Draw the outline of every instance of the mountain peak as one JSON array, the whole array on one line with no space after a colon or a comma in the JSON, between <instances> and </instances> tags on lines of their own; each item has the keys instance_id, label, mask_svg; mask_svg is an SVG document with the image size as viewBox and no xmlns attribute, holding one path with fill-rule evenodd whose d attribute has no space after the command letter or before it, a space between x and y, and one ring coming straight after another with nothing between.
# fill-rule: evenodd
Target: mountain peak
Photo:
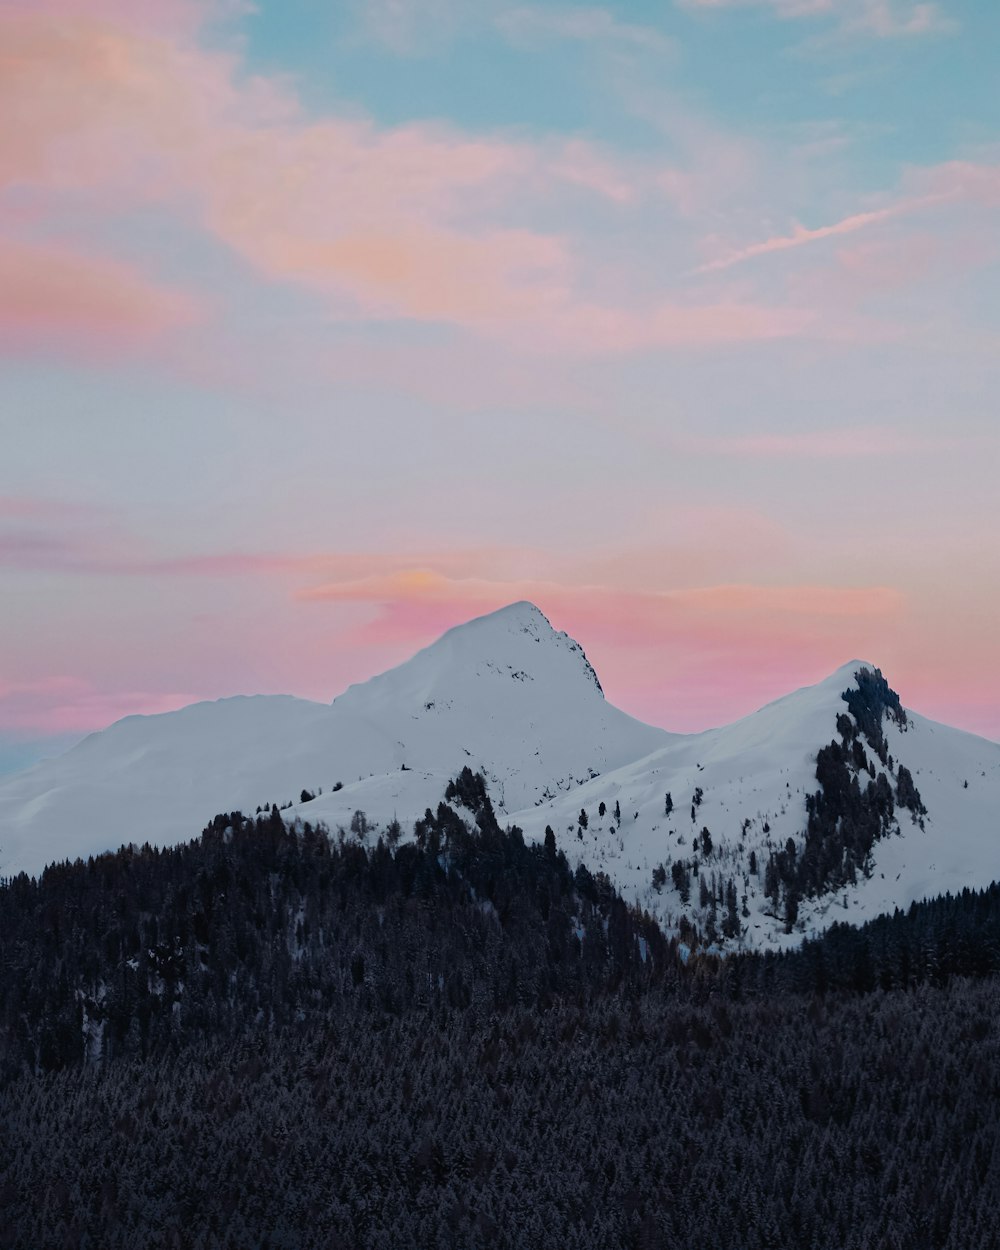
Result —
<instances>
[{"instance_id":1,"label":"mountain peak","mask_svg":"<svg viewBox=\"0 0 1000 1250\"><path fill-rule=\"evenodd\" d=\"M842 681L849 685L855 681L858 671L863 670L874 672L881 671L877 665L867 660L854 659L838 667L822 684L835 684Z\"/></svg>"},{"instance_id":2,"label":"mountain peak","mask_svg":"<svg viewBox=\"0 0 1000 1250\"><path fill-rule=\"evenodd\" d=\"M491 632L499 634L523 632L532 633L537 639L547 635L558 636L545 615L536 605L526 600L520 600L465 621L447 630L438 642L453 635L474 634L481 635Z\"/></svg>"},{"instance_id":3,"label":"mountain peak","mask_svg":"<svg viewBox=\"0 0 1000 1250\"><path fill-rule=\"evenodd\" d=\"M467 624L473 624L477 621L483 621L492 619L503 620L540 621L550 625L544 613L535 604L528 600L519 600L508 604L476 618L472 618Z\"/></svg>"},{"instance_id":4,"label":"mountain peak","mask_svg":"<svg viewBox=\"0 0 1000 1250\"><path fill-rule=\"evenodd\" d=\"M453 627L402 664L362 683L355 684L333 701L335 706L343 707L374 698L381 703L389 701L397 706L468 703L482 697L485 683L494 688L493 701L499 691L515 684L531 683L565 708L593 698L595 691L603 700L603 689L580 644L564 632L556 631L542 611L529 601L518 601Z\"/></svg>"}]
</instances>

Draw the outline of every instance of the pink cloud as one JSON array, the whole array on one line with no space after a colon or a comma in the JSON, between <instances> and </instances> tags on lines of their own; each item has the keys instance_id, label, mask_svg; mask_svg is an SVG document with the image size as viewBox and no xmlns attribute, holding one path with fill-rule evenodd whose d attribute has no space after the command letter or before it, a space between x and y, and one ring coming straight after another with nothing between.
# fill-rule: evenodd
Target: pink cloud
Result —
<instances>
[{"instance_id":1,"label":"pink cloud","mask_svg":"<svg viewBox=\"0 0 1000 1250\"><path fill-rule=\"evenodd\" d=\"M65 501L0 495L0 521L9 525L0 535L0 566L24 572L57 572L83 576L122 578L189 578L215 581L233 578L294 581L325 579L350 582L374 575L381 576L396 572L402 558L414 566L431 566L447 577L465 578L484 568L499 572L551 559L518 547L476 546L453 548L418 547L406 555L381 551L221 551L167 555L155 553L128 529L108 523L105 509Z\"/></svg>"},{"instance_id":2,"label":"pink cloud","mask_svg":"<svg viewBox=\"0 0 1000 1250\"><path fill-rule=\"evenodd\" d=\"M198 696L189 692L166 692L143 690L108 690L98 688L84 678L63 674L26 682L0 682L0 727L9 732L46 734L85 733L101 728L124 716L135 714L148 715L177 709L197 700Z\"/></svg>"},{"instance_id":3,"label":"pink cloud","mask_svg":"<svg viewBox=\"0 0 1000 1250\"><path fill-rule=\"evenodd\" d=\"M298 596L311 604L369 604L373 616L343 635L344 644L361 650L392 646L399 655L426 644L446 628L523 597L537 603L556 625L581 641L599 673L609 698L635 713L668 728L697 730L747 712L787 691L789 682L801 684L820 679L853 655L877 652L880 640L898 631L904 608L904 597L893 587L720 585L673 592L653 592L631 588L528 580L452 579L429 569L407 568L393 574L317 586Z\"/></svg>"},{"instance_id":4,"label":"pink cloud","mask_svg":"<svg viewBox=\"0 0 1000 1250\"><path fill-rule=\"evenodd\" d=\"M207 27L217 28L254 12L256 0L142 0L141 4L133 0L3 0L2 8L10 17L47 18L63 21L87 22L143 34L161 35L170 38L195 36Z\"/></svg>"},{"instance_id":5,"label":"pink cloud","mask_svg":"<svg viewBox=\"0 0 1000 1250\"><path fill-rule=\"evenodd\" d=\"M927 186L929 195L943 198L958 198L987 209L1000 208L1000 165L993 163L980 163L968 161L951 161L934 166L929 169L914 172L913 179L917 184Z\"/></svg>"},{"instance_id":6,"label":"pink cloud","mask_svg":"<svg viewBox=\"0 0 1000 1250\"><path fill-rule=\"evenodd\" d=\"M555 158L552 169L558 178L597 193L618 204L627 204L635 201L638 194L637 179L622 169L621 162L611 161L591 144L580 140L569 140L561 149Z\"/></svg>"},{"instance_id":7,"label":"pink cloud","mask_svg":"<svg viewBox=\"0 0 1000 1250\"><path fill-rule=\"evenodd\" d=\"M392 637L412 605L422 612L432 608L435 619L451 616L451 624L519 599L528 599L545 608L546 604L582 616L596 633L647 646L659 645L664 625L681 620L697 626L701 638L732 639L734 629L771 628L779 618L815 617L838 623L847 618L863 619L896 615L903 604L900 592L888 587L848 587L813 585L779 586L725 585L674 591L653 591L521 579L512 581L481 578L452 578L430 568L406 567L387 574L330 582L298 591L296 598L305 602L366 603L382 607Z\"/></svg>"},{"instance_id":8,"label":"pink cloud","mask_svg":"<svg viewBox=\"0 0 1000 1250\"><path fill-rule=\"evenodd\" d=\"M504 547L400 553L242 553L152 560L136 554L115 571L127 575L204 579L168 597L127 592L121 602L140 614L128 627L136 645L123 648L120 636L70 637L37 658L29 636L7 654L15 673L0 688L0 727L50 732L96 728L126 712L162 710L196 698L262 690L286 690L322 699L405 658L449 627L518 599L529 598L584 645L612 702L668 728L698 730L742 714L800 684L816 681L856 654L880 664L912 707L955 719L986 728L990 708L973 709L974 700L1000 696L996 682L983 684L994 646L987 600L975 612L927 611L927 597L876 581L835 584L807 580L781 585L725 581L675 588L677 575L710 577L726 565L710 554L711 536L693 517L685 539L699 552L691 567L680 568L672 550L604 552L571 557ZM158 610L146 620L140 600L175 602L199 608L182 627ZM241 603L239 639L229 631L236 602ZM926 658L960 652L963 664L942 658L935 669ZM165 672L149 659L160 654L158 640L164 642ZM52 670L80 674L74 679L45 677ZM243 579L238 593L227 579ZM969 616L984 625L969 629Z\"/></svg>"},{"instance_id":9,"label":"pink cloud","mask_svg":"<svg viewBox=\"0 0 1000 1250\"><path fill-rule=\"evenodd\" d=\"M200 310L195 300L188 294L155 284L133 267L112 259L82 254L65 247L28 245L0 239L0 350L23 351L54 342L98 354L141 346L170 330L195 320Z\"/></svg>"},{"instance_id":10,"label":"pink cloud","mask_svg":"<svg viewBox=\"0 0 1000 1250\"><path fill-rule=\"evenodd\" d=\"M634 172L576 140L563 146L468 137L439 126L411 125L385 131L357 118L306 119L284 83L239 77L235 58L200 48L188 35L172 39L96 21L21 14L0 17L0 106L21 124L5 128L0 144L0 184L32 186L43 194L101 197L117 212L156 199L198 219L204 227L269 279L307 286L327 295L335 316L446 322L506 342L573 353L721 343L802 334L812 321L807 311L749 301L638 297L631 291L583 296L595 260L556 232L497 227L495 218L529 194L546 198L573 186L622 204L634 196ZM103 315L114 321L114 308L128 303L121 273L118 296Z\"/></svg>"},{"instance_id":11,"label":"pink cloud","mask_svg":"<svg viewBox=\"0 0 1000 1250\"><path fill-rule=\"evenodd\" d=\"M614 308L592 304L575 305L562 310L562 314L548 322L549 336L541 343L550 342L569 350L591 350L609 353L642 350L658 347L710 347L728 343L762 341L795 337L808 333L814 324L817 315L809 308L772 306L733 299L710 302L654 303L643 309ZM527 347L540 342L537 336L545 333L545 327L533 321L520 327Z\"/></svg>"}]
</instances>

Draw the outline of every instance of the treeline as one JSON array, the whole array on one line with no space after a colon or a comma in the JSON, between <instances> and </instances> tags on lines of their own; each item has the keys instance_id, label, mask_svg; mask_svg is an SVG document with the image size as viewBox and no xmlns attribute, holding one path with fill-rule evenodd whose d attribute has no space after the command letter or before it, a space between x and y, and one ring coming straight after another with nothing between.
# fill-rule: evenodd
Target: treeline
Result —
<instances>
[{"instance_id":1,"label":"treeline","mask_svg":"<svg viewBox=\"0 0 1000 1250\"><path fill-rule=\"evenodd\" d=\"M625 986L637 991L661 977L667 965L680 962L677 942L668 942L653 920L629 910L606 877L570 867L554 847L526 845L519 829L500 831L481 780L461 777L471 827L445 802L417 822L415 842L336 840L310 825L286 826L277 810L249 819L236 812L217 816L198 840L171 849L125 849L82 862L51 867L37 880L21 875L0 888L0 1080L85 1062L106 1063L120 1056L146 1058L200 1039L235 1037L250 1023L264 1031L358 1012L391 1014L435 1006L485 1013L562 994L591 994Z\"/></svg>"},{"instance_id":2,"label":"treeline","mask_svg":"<svg viewBox=\"0 0 1000 1250\"><path fill-rule=\"evenodd\" d=\"M792 953L716 957L689 924L680 943L624 904L605 877L571 867L550 838L539 847L498 826L482 780L466 768L405 844L397 827L373 843L283 822L279 812L220 815L188 846L121 851L0 885L0 1250L167 1247L188 1250L437 1247L687 1248L1000 1250L1000 886L920 903L857 929L841 924Z\"/></svg>"},{"instance_id":3,"label":"treeline","mask_svg":"<svg viewBox=\"0 0 1000 1250\"><path fill-rule=\"evenodd\" d=\"M482 780L466 770L448 789L449 800L417 821L414 840L398 843L398 828L369 846L357 838L335 839L309 824L285 825L277 809L251 819L235 813L217 815L197 841L164 850L144 846L48 869L38 880L21 875L0 888L0 1081L83 1063L102 1066L122 1056L146 1059L191 1043L240 1035L248 1025L265 1031L352 1015L394 1015L439 1007L482 1016L517 1005L548 1005L557 998L655 992L687 999L899 989L1000 972L1000 885L922 902L860 927L840 923L791 952L718 956L705 952L713 937L683 920L679 938L667 938L650 917L627 906L604 875L571 868L551 838L542 846L526 844L519 829L500 830Z\"/></svg>"},{"instance_id":4,"label":"treeline","mask_svg":"<svg viewBox=\"0 0 1000 1250\"><path fill-rule=\"evenodd\" d=\"M897 910L858 927L837 922L818 938L807 940L793 951L737 957L732 969L753 969L746 981L758 992L824 993L833 989L865 994L874 990L908 989L923 984L942 986L952 977L984 977L1000 973L1000 884L995 883L980 891L966 889L954 896L950 894L912 904L906 911Z\"/></svg>"}]
</instances>

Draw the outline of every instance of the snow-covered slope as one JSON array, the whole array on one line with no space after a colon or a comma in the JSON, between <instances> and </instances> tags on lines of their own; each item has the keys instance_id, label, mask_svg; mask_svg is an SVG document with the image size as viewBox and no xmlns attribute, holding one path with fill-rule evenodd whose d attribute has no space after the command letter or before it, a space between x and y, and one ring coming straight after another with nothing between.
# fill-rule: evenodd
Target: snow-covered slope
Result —
<instances>
[{"instance_id":1,"label":"snow-covered slope","mask_svg":"<svg viewBox=\"0 0 1000 1250\"><path fill-rule=\"evenodd\" d=\"M405 823L439 800L447 780L465 764L485 771L499 805L521 808L641 756L672 740L669 734L634 720L605 701L596 677L579 644L555 630L533 604L518 603L454 629L401 666L346 691L329 706L284 696L259 696L196 704L171 714L125 718L64 754L0 782L0 873L35 872L52 860L97 852L129 841L165 844L193 836L214 813L295 799L303 789L326 792L302 811L346 825L359 807L385 822L396 812Z\"/></svg>"},{"instance_id":2,"label":"snow-covered slope","mask_svg":"<svg viewBox=\"0 0 1000 1250\"><path fill-rule=\"evenodd\" d=\"M886 715L881 721L888 761L883 765L867 742L863 744L875 774L884 772L896 797L901 765L910 772L927 812L922 818L896 803L890 831L874 844L870 876L858 871L855 879L817 898L802 897L792 934L787 934L784 908L764 896L766 861L792 838L801 855L807 822L806 797L820 789L816 774L818 750L839 738L838 717L849 714L842 693L858 686L857 673L875 666L854 660L817 685L799 690L726 727L679 739L544 806L511 813L529 837L542 838L549 823L566 853L610 874L628 898L650 909L673 927L684 914L703 928L711 908L700 906L698 874L723 886L732 879L740 905L741 941L758 946L787 946L839 919L859 922L917 899L1000 880L1000 745L907 712L905 726ZM672 881L673 864L695 860L698 864L686 905ZM652 884L653 870L662 864L667 876L658 891ZM702 829L710 830L711 852L705 855ZM581 808L587 812L587 829L580 827ZM862 791L872 775L860 774ZM673 810L667 815L666 795L671 795ZM724 907L716 905L719 926Z\"/></svg>"},{"instance_id":3,"label":"snow-covered slope","mask_svg":"<svg viewBox=\"0 0 1000 1250\"><path fill-rule=\"evenodd\" d=\"M383 829L398 818L405 835L464 765L484 773L500 816L540 840L549 824L572 862L607 871L625 895L676 928L684 916L729 944L784 945L837 919L861 920L918 898L1000 880L1000 746L904 711L873 665L854 660L817 685L796 692L731 725L696 735L672 735L636 721L606 702L594 672L577 642L553 629L537 607L520 602L456 628L394 670L348 689L329 706L283 696L228 699L158 716L126 718L57 758L0 781L0 874L37 871L54 859L84 855L132 841L166 844L192 836L217 812L294 801L304 789L316 796L284 812L331 828ZM877 834L862 855L849 844L859 822L876 820ZM834 763L830 791L816 779L819 752ZM833 811L836 785L856 806L846 816ZM809 825L808 802L825 814L822 834ZM910 778L923 805L905 806ZM869 695L882 701L872 714L864 711ZM823 860L820 888L813 866Z\"/></svg>"}]
</instances>

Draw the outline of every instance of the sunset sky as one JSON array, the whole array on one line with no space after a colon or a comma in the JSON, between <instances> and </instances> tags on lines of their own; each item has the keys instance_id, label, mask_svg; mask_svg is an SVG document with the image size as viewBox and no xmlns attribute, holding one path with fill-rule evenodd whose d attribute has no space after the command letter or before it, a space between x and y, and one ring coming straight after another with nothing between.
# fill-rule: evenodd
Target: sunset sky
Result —
<instances>
[{"instance_id":1,"label":"sunset sky","mask_svg":"<svg viewBox=\"0 0 1000 1250\"><path fill-rule=\"evenodd\" d=\"M858 656L878 663L910 708L1000 739L1000 96L996 76L1000 5L991 0L641 0L593 6L454 0L0 0L0 769L39 740L62 743L123 716L236 693L289 692L323 700L404 658L461 620L526 597L583 644L612 702L667 729L696 730L731 719Z\"/></svg>"}]
</instances>

